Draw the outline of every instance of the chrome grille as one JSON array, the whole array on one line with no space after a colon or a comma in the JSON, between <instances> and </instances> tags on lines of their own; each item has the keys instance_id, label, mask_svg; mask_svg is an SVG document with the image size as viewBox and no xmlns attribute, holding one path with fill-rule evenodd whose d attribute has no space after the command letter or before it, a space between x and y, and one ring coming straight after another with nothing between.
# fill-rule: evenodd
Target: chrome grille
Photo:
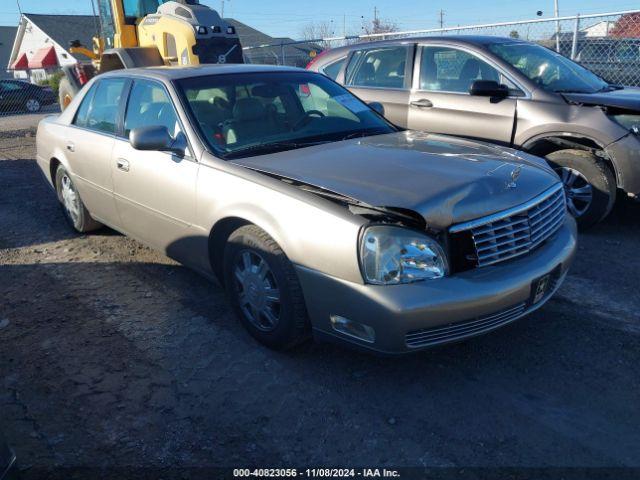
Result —
<instances>
[{"instance_id":1,"label":"chrome grille","mask_svg":"<svg viewBox=\"0 0 640 480\"><path fill-rule=\"evenodd\" d=\"M457 225L450 229L451 233L470 232L475 249L475 254L473 259L478 267L490 265L528 253L537 247L559 230L563 223L566 212L566 203L563 188L561 184L553 187L531 201L519 207L487 217Z\"/></svg>"},{"instance_id":2,"label":"chrome grille","mask_svg":"<svg viewBox=\"0 0 640 480\"><path fill-rule=\"evenodd\" d=\"M526 304L524 302L505 310L471 320L443 326L409 332L405 336L405 342L408 347L413 348L423 347L456 340L480 334L499 327L515 320L526 312Z\"/></svg>"}]
</instances>

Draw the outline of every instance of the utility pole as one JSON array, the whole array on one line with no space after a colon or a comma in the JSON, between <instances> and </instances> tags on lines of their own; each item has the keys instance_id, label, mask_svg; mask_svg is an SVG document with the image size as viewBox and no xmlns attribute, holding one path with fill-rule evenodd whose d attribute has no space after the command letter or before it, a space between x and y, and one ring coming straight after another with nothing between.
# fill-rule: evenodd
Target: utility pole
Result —
<instances>
[{"instance_id":1,"label":"utility pole","mask_svg":"<svg viewBox=\"0 0 640 480\"><path fill-rule=\"evenodd\" d=\"M225 1L226 0L221 0L221 15L220 13L221 18L224 18Z\"/></svg>"},{"instance_id":2,"label":"utility pole","mask_svg":"<svg viewBox=\"0 0 640 480\"><path fill-rule=\"evenodd\" d=\"M445 13L444 10L441 9L439 13L439 20L440 28L443 29L444 27L444 17Z\"/></svg>"},{"instance_id":3,"label":"utility pole","mask_svg":"<svg viewBox=\"0 0 640 480\"><path fill-rule=\"evenodd\" d=\"M559 20L556 20L556 50L559 54L560 52L560 35L561 31L560 22ZM554 0L554 14L556 18L559 18L559 2L558 0Z\"/></svg>"}]
</instances>

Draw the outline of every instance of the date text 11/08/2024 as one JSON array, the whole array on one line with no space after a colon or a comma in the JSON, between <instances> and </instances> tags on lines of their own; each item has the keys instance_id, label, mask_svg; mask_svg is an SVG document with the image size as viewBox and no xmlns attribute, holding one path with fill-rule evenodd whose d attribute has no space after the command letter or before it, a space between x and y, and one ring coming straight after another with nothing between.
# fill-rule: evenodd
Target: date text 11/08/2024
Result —
<instances>
[{"instance_id":1,"label":"date text 11/08/2024","mask_svg":"<svg viewBox=\"0 0 640 480\"><path fill-rule=\"evenodd\" d=\"M269 477L274 478L293 478L297 477L310 478L355 478L359 477L364 478L400 478L400 474L397 470L373 468L351 469L321 468L312 468L310 469L234 469L233 474L234 478L251 478L249 477L265 478Z\"/></svg>"}]
</instances>

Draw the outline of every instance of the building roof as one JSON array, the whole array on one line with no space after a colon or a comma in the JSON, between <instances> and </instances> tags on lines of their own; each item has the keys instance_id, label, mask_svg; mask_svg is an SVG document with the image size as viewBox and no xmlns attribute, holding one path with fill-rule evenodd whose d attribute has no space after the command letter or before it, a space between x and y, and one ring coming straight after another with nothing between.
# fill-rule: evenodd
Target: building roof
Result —
<instances>
[{"instance_id":1,"label":"building roof","mask_svg":"<svg viewBox=\"0 0 640 480\"><path fill-rule=\"evenodd\" d=\"M9 26L0 26L0 77L4 75L10 58L12 49L15 38L17 31L17 27Z\"/></svg>"},{"instance_id":2,"label":"building roof","mask_svg":"<svg viewBox=\"0 0 640 480\"><path fill-rule=\"evenodd\" d=\"M67 51L71 41L79 40L82 45L90 49L92 48L92 38L98 34L98 17L91 15L50 15L25 13L24 16L46 33L49 37ZM86 57L82 55L74 55L74 57L81 61L87 61Z\"/></svg>"},{"instance_id":3,"label":"building roof","mask_svg":"<svg viewBox=\"0 0 640 480\"><path fill-rule=\"evenodd\" d=\"M52 45L40 48L28 63L28 67L31 69L50 68L58 66L58 62L55 47Z\"/></svg>"}]
</instances>

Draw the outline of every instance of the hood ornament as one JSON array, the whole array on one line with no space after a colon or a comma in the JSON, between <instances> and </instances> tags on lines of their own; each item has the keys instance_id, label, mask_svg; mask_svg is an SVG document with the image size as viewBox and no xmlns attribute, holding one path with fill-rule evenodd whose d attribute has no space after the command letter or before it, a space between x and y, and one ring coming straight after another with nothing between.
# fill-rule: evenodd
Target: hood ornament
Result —
<instances>
[{"instance_id":1,"label":"hood ornament","mask_svg":"<svg viewBox=\"0 0 640 480\"><path fill-rule=\"evenodd\" d=\"M513 189L517 187L517 181L521 174L522 168L522 166L518 166L511 172L510 176L510 180L506 184L506 188L509 189Z\"/></svg>"}]
</instances>

